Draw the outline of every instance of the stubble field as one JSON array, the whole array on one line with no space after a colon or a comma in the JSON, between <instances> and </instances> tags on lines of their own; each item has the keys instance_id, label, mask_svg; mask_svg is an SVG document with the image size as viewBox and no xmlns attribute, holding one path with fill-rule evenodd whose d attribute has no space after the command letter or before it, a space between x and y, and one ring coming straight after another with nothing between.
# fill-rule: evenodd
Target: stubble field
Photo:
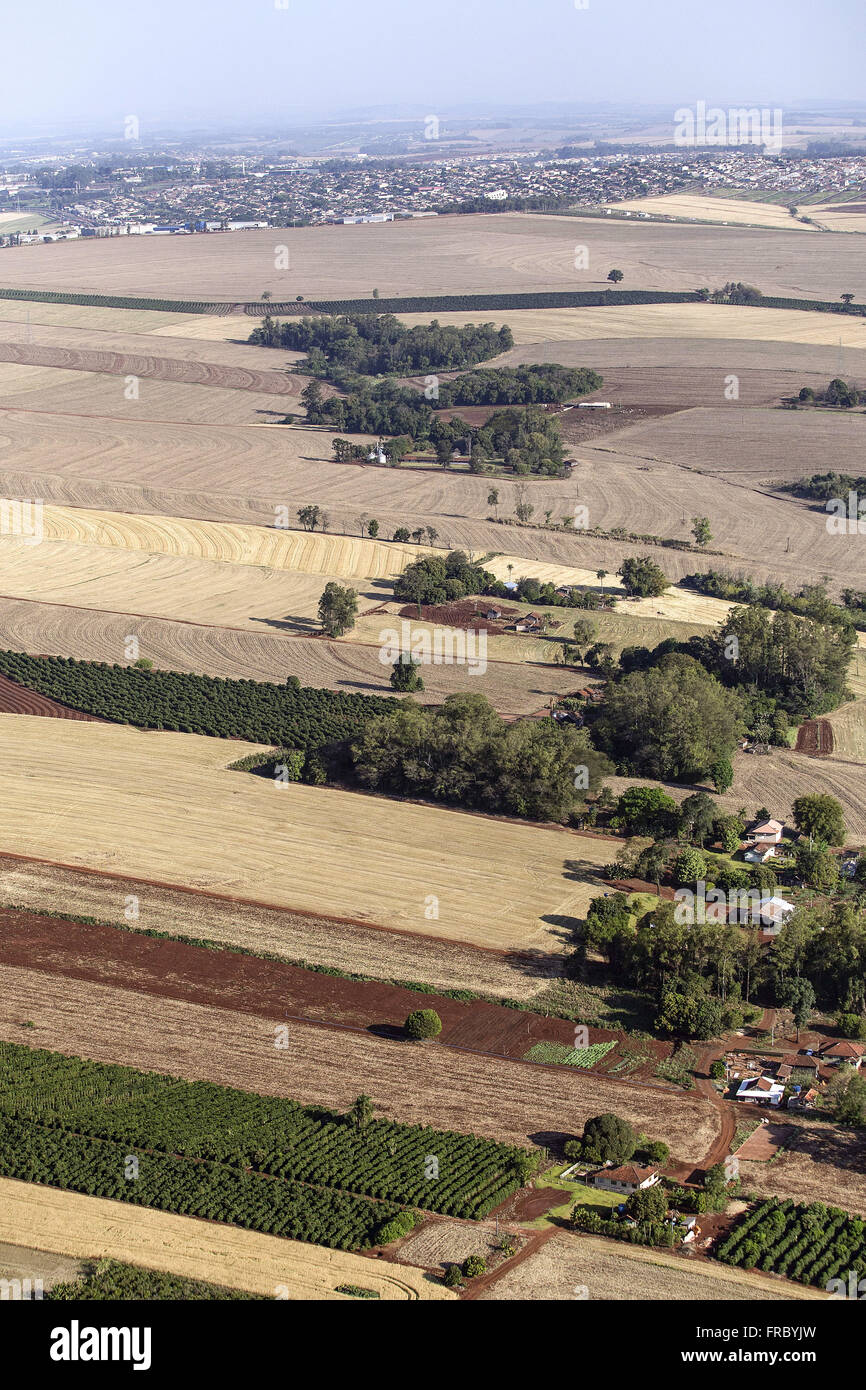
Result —
<instances>
[{"instance_id":1,"label":"stubble field","mask_svg":"<svg viewBox=\"0 0 866 1390\"><path fill-rule=\"evenodd\" d=\"M273 782L226 769L226 764L254 750L255 745L180 734L144 732L118 726L3 715L0 719L0 747L5 755L8 793L16 805L16 823L0 829L0 848L38 857L234 894L249 899L398 928L501 950L563 950L568 933L554 922L583 915L596 887L593 871L616 856L616 842L577 837L567 832L342 791L292 784L276 788ZM565 866L570 859L582 862L580 881Z\"/></svg>"},{"instance_id":2,"label":"stubble field","mask_svg":"<svg viewBox=\"0 0 866 1390\"><path fill-rule=\"evenodd\" d=\"M274 1048L275 1028L285 1021L135 993L130 990L4 965L0 970L0 1038L124 1065L142 1066L142 1039L147 1038L147 1068L192 1080L201 1079L345 1111L362 1089L372 1097L378 1114L403 1122L424 1124L522 1145L557 1142L580 1131L587 1118L612 1110L668 1144L676 1161L699 1164L718 1136L719 1112L703 1096L614 1080L562 1067L545 1067L425 1044L390 1041L364 1030L355 1031L289 1020L289 1047ZM33 1029L21 1027L25 1019L35 1024Z\"/></svg>"},{"instance_id":3,"label":"stubble field","mask_svg":"<svg viewBox=\"0 0 866 1390\"><path fill-rule=\"evenodd\" d=\"M86 1259L109 1258L249 1292L296 1301L349 1301L352 1296L336 1292L340 1284L355 1284L376 1290L384 1300L448 1299L457 1295L410 1267L395 1268L355 1255L234 1227L0 1177L0 1238L15 1244L29 1244L47 1252Z\"/></svg>"},{"instance_id":4,"label":"stubble field","mask_svg":"<svg viewBox=\"0 0 866 1390\"><path fill-rule=\"evenodd\" d=\"M535 290L604 288L610 267L621 267L631 289L694 289L736 279L756 284L767 294L796 294L800 297L837 298L841 281L855 281L861 255L855 238L837 234L809 237L781 230L670 225L614 219L505 213L467 217L457 215L383 224L267 229L185 237L132 237L26 246L3 253L3 282L9 286L213 300L256 300L268 289L276 300L371 297L374 285L382 296L472 292L519 292ZM588 246L590 270L575 271L575 244ZM275 272L275 248L287 246L291 268Z\"/></svg>"}]
</instances>

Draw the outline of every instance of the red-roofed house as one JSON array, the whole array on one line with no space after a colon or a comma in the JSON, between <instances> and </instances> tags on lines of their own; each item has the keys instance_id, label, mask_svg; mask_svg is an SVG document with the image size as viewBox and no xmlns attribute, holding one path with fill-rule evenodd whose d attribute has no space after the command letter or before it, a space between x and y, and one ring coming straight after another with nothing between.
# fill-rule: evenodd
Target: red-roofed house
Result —
<instances>
[{"instance_id":1,"label":"red-roofed house","mask_svg":"<svg viewBox=\"0 0 866 1390\"><path fill-rule=\"evenodd\" d=\"M861 1066L866 1050L866 1045L848 1040L841 1040L834 1043L827 1043L820 1050L820 1056L822 1061L833 1064L848 1063L858 1070Z\"/></svg>"},{"instance_id":2,"label":"red-roofed house","mask_svg":"<svg viewBox=\"0 0 866 1390\"><path fill-rule=\"evenodd\" d=\"M639 1189L645 1189L659 1182L660 1178L657 1168L631 1163L618 1167L606 1168L593 1175L593 1185L629 1195Z\"/></svg>"}]
</instances>

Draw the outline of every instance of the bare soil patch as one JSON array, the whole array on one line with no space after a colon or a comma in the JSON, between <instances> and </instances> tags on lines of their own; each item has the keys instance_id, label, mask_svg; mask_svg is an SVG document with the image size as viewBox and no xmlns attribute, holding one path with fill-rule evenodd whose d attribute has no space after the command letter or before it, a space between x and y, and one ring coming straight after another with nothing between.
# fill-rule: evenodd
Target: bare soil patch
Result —
<instances>
[{"instance_id":1,"label":"bare soil patch","mask_svg":"<svg viewBox=\"0 0 866 1390\"><path fill-rule=\"evenodd\" d=\"M825 719L804 720L797 730L796 752L813 757L828 757L834 752L834 736L832 723Z\"/></svg>"},{"instance_id":2,"label":"bare soil patch","mask_svg":"<svg viewBox=\"0 0 866 1390\"><path fill-rule=\"evenodd\" d=\"M391 1118L495 1138L506 1142L554 1144L580 1131L588 1117L611 1110L631 1120L638 1129L666 1141L677 1159L698 1164L715 1140L719 1124L718 1111L703 1096L614 1083L604 1077L460 1052L433 1043L416 1045L356 1032L288 1020L290 1047L274 1048L275 1028L286 1022L281 1011L269 1018L165 998L13 966L0 966L0 1035L6 1040L241 1088L346 1110L361 1089L372 1096L379 1113Z\"/></svg>"},{"instance_id":3,"label":"bare soil patch","mask_svg":"<svg viewBox=\"0 0 866 1390\"><path fill-rule=\"evenodd\" d=\"M0 675L0 713L9 713L101 723L105 722L96 716L71 708L16 683L4 675Z\"/></svg>"}]
</instances>

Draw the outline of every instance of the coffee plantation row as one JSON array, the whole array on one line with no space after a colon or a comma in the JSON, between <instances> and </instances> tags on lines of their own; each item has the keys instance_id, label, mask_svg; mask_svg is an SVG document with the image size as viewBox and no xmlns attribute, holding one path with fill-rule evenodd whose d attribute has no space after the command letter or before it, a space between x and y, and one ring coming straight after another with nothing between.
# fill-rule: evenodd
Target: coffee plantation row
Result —
<instances>
[{"instance_id":1,"label":"coffee plantation row","mask_svg":"<svg viewBox=\"0 0 866 1390\"><path fill-rule=\"evenodd\" d=\"M35 657L9 650L0 652L0 672L13 681L72 708L112 721L147 729L178 731L285 746L309 752L355 736L369 718L394 711L398 703L394 698L287 685L138 668L59 657Z\"/></svg>"},{"instance_id":2,"label":"coffee plantation row","mask_svg":"<svg viewBox=\"0 0 866 1390\"><path fill-rule=\"evenodd\" d=\"M866 1221L834 1207L815 1202L806 1207L787 1200L768 1199L746 1214L715 1252L717 1258L728 1264L784 1275L798 1282L824 1288L829 1280L855 1272L858 1278L866 1277Z\"/></svg>"},{"instance_id":3,"label":"coffee plantation row","mask_svg":"<svg viewBox=\"0 0 866 1390\"><path fill-rule=\"evenodd\" d=\"M133 1149L128 1143L99 1140L69 1131L18 1122L0 1117L0 1176L180 1214L222 1222L253 1230L350 1251L376 1244L378 1230L400 1210L396 1206L327 1189L320 1189L206 1162L194 1162L162 1153Z\"/></svg>"},{"instance_id":4,"label":"coffee plantation row","mask_svg":"<svg viewBox=\"0 0 866 1390\"><path fill-rule=\"evenodd\" d=\"M374 1119L359 1127L350 1118L317 1108L307 1108L289 1099L265 1097L204 1082L191 1082L0 1042L0 1115L35 1132L70 1134L100 1143L177 1157L179 1162L216 1164L237 1174L266 1175L287 1183L310 1184L312 1189L409 1205L469 1219L481 1219L514 1192L530 1172L533 1160L526 1151L474 1136ZM395 1214L393 1210L377 1217L380 1223Z\"/></svg>"},{"instance_id":5,"label":"coffee plantation row","mask_svg":"<svg viewBox=\"0 0 866 1390\"><path fill-rule=\"evenodd\" d=\"M96 294L86 293L0 288L0 299L78 305L85 307L98 307L132 309L196 314L221 315L229 313L233 307L230 303L221 303Z\"/></svg>"}]
</instances>

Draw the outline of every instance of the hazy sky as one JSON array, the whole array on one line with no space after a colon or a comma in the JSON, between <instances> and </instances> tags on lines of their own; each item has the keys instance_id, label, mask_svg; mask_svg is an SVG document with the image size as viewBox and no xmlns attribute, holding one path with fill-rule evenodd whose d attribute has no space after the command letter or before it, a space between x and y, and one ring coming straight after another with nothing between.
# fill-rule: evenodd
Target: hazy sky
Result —
<instances>
[{"instance_id":1,"label":"hazy sky","mask_svg":"<svg viewBox=\"0 0 866 1390\"><path fill-rule=\"evenodd\" d=\"M350 108L418 104L430 112L467 101L515 105L541 101L667 103L762 101L779 105L807 99L866 99L866 0L590 0L583 10L572 0L143 0L50 0L15 4L7 0L0 26L4 62L0 98L0 134L91 122L122 127L124 116L136 114L145 139L147 123L164 120L255 122L337 114Z\"/></svg>"}]
</instances>

